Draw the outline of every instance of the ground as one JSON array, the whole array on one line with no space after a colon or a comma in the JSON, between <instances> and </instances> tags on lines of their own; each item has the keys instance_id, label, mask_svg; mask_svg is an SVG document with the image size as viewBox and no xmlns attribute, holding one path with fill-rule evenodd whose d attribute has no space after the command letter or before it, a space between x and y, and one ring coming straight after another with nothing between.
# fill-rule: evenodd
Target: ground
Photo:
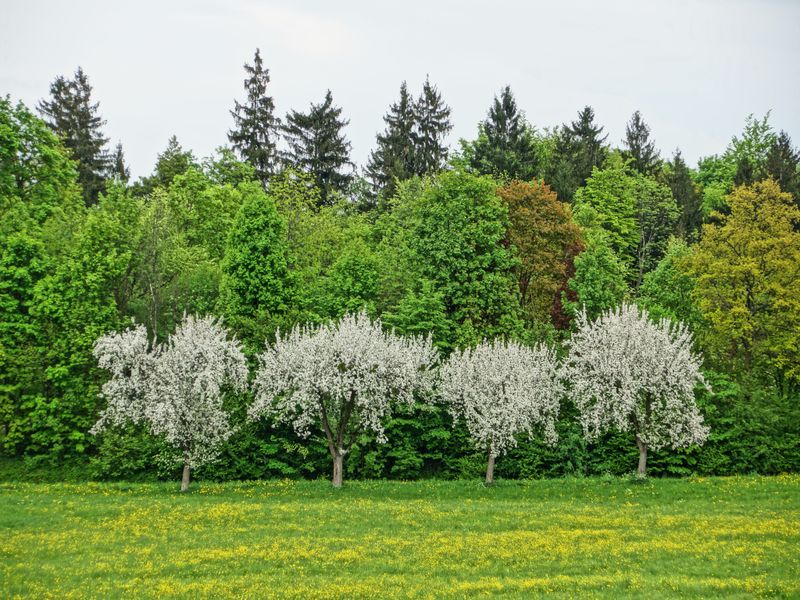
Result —
<instances>
[{"instance_id":1,"label":"ground","mask_svg":"<svg viewBox=\"0 0 800 600\"><path fill-rule=\"evenodd\" d=\"M477 481L442 482L346 482L342 490L333 490L327 482L196 483L189 494L178 494L178 484L54 484L0 483L0 597L61 598L79 597L412 598L495 596L527 598L548 592L560 597L593 597L800 596L800 476L700 478L637 481L614 478L502 482L489 489Z\"/></svg>"}]
</instances>

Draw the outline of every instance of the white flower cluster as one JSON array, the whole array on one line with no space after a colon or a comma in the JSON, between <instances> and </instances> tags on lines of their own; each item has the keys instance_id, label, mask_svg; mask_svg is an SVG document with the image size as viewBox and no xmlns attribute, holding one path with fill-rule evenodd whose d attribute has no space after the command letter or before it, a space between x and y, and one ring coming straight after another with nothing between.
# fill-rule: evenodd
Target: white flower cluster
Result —
<instances>
[{"instance_id":1,"label":"white flower cluster","mask_svg":"<svg viewBox=\"0 0 800 600\"><path fill-rule=\"evenodd\" d=\"M512 341L495 340L490 342L484 341L476 347L454 352L440 369L441 388L440 393L454 419L463 418L473 440L478 448L487 450L491 456L498 456L517 443L516 437L521 433L534 434L534 426L540 426L548 443L557 441L555 426L564 389L557 358L553 350L543 345L532 348Z\"/></svg>"},{"instance_id":2,"label":"white flower cluster","mask_svg":"<svg viewBox=\"0 0 800 600\"><path fill-rule=\"evenodd\" d=\"M288 335L281 336L259 356L260 366L254 381L255 399L248 412L249 418L254 420L266 415L293 426L300 435L309 435L311 425L319 420L325 432L332 451L343 452L359 431L371 430L380 442L385 442L383 422L391 413L391 400L409 404L413 403L414 392L429 393L433 385L433 370L438 356L429 337L401 337L383 330L380 320L373 321L363 312L356 315L346 315L338 322L318 326L295 327Z\"/></svg>"},{"instance_id":3,"label":"white flower cluster","mask_svg":"<svg viewBox=\"0 0 800 600\"><path fill-rule=\"evenodd\" d=\"M214 459L221 444L233 434L223 405L224 389L228 387L239 392L247 389L248 371L247 364L238 341L228 338L227 332L220 322L212 317L199 318L187 316L165 343L151 347L144 326L140 325L121 334L111 333L100 338L95 344L94 353L100 366L110 371L111 379L103 386L101 394L109 404L92 430L96 434L111 425L118 425L130 421L148 423L153 433L161 436L180 453L185 464L195 467Z\"/></svg>"},{"instance_id":4,"label":"white flower cluster","mask_svg":"<svg viewBox=\"0 0 800 600\"><path fill-rule=\"evenodd\" d=\"M570 350L565 369L571 396L580 413L580 421L587 439L594 439L610 428L635 432L646 446L655 450L668 446L674 448L704 443L709 433L695 402L694 389L697 384L706 385L701 372L702 358L692 351L692 335L683 324L674 324L665 319L654 325L646 312L633 305L625 304L615 310L607 311L595 321L589 323L585 313L579 314L578 328L568 345Z\"/></svg>"}]
</instances>

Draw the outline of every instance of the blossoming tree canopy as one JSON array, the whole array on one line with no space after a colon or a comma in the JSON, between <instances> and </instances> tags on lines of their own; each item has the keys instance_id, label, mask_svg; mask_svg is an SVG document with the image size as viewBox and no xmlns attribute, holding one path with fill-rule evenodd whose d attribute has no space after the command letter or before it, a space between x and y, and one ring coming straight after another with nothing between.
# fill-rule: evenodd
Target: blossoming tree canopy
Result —
<instances>
[{"instance_id":1,"label":"blossoming tree canopy","mask_svg":"<svg viewBox=\"0 0 800 600\"><path fill-rule=\"evenodd\" d=\"M429 337L403 337L384 331L379 320L372 321L364 312L345 315L340 321L319 326L296 327L286 335L278 335L274 344L268 346L259 359L260 365L254 382L255 398L247 414L253 420L266 416L291 425L300 435L309 435L312 425L319 423L326 437L333 462L333 486L341 487L343 475L343 458L359 434L368 431L373 433L379 442L386 442L383 422L392 414L392 401L413 405L415 391L427 396L434 382L432 368L437 362L438 355Z\"/></svg>"},{"instance_id":2,"label":"blossoming tree canopy","mask_svg":"<svg viewBox=\"0 0 800 600\"><path fill-rule=\"evenodd\" d=\"M635 433L640 455L638 470L641 475L645 473L648 447L655 450L665 447L678 448L704 443L709 431L696 404L694 392L696 385L706 385L701 371L702 357L694 352L692 334L685 325L664 319L654 324L645 310L629 304L624 304L619 308L604 312L597 320L589 321L584 312L579 315L578 328L570 341L566 372L572 398L579 412L579 418L586 438L592 440L610 429Z\"/></svg>"},{"instance_id":3,"label":"blossoming tree canopy","mask_svg":"<svg viewBox=\"0 0 800 600\"><path fill-rule=\"evenodd\" d=\"M536 426L540 427L548 443L554 443L557 438L555 427L564 388L557 359L553 350L542 344L532 348L512 341L495 340L490 342L485 341L475 347L454 352L441 368L441 394L454 419L463 419L476 446L488 452L486 483L493 483L495 458L517 444L517 436L522 433L533 434Z\"/></svg>"},{"instance_id":4,"label":"blossoming tree canopy","mask_svg":"<svg viewBox=\"0 0 800 600\"><path fill-rule=\"evenodd\" d=\"M100 366L111 372L111 379L102 386L101 395L109 402L91 432L98 433L110 426L123 425L128 422L146 422L154 435L161 436L180 453L183 464L182 492L188 488L191 469L215 459L220 446L233 432L223 405L225 390L243 391L247 388L248 368L239 341L228 338L228 332L216 318L187 316L163 344L151 345L144 325L139 325L122 333L109 333L96 341L94 352Z\"/></svg>"}]
</instances>

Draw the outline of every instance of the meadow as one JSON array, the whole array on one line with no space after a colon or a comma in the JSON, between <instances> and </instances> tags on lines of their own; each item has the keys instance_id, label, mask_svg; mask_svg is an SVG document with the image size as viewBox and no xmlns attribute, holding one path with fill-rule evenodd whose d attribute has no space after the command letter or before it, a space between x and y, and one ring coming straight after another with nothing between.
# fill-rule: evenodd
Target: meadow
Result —
<instances>
[{"instance_id":1,"label":"meadow","mask_svg":"<svg viewBox=\"0 0 800 600\"><path fill-rule=\"evenodd\" d=\"M527 597L548 593L558 597L754 597L798 597L800 591L800 475L769 477L658 479L605 478L499 482L490 488L476 481L346 482L342 490L333 490L327 481L280 481L241 483L196 483L188 494L180 494L175 484L84 483L80 484L0 483L0 596L8 598L161 597L316 598L458 598L478 596Z\"/></svg>"}]
</instances>

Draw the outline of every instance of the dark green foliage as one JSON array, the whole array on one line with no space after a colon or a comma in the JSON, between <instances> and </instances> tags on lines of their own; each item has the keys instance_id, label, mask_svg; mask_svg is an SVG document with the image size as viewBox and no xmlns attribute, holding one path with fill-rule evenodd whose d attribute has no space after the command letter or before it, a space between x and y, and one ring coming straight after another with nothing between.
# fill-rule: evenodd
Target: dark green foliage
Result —
<instances>
[{"instance_id":1,"label":"dark green foliage","mask_svg":"<svg viewBox=\"0 0 800 600\"><path fill-rule=\"evenodd\" d=\"M342 109L333 105L332 95L329 89L322 104L312 104L308 113L302 113L292 110L287 116L284 131L289 148L285 156L285 160L291 168L311 174L320 196L320 204L334 204L334 194L343 195L347 190L353 177L350 171L353 166L350 160L350 144L342 131L350 121L341 118Z\"/></svg>"},{"instance_id":2,"label":"dark green foliage","mask_svg":"<svg viewBox=\"0 0 800 600\"><path fill-rule=\"evenodd\" d=\"M775 179L782 191L792 194L796 202L800 205L800 150L795 149L792 145L791 139L785 131L781 131L770 146L766 161L765 171L767 175Z\"/></svg>"},{"instance_id":3,"label":"dark green foliage","mask_svg":"<svg viewBox=\"0 0 800 600\"><path fill-rule=\"evenodd\" d=\"M185 174L190 167L198 167L192 151L185 151L173 134L169 140L166 149L158 155L155 170L151 176L143 178L133 186L133 194L138 195L149 195L157 188L168 189L171 185L176 176Z\"/></svg>"},{"instance_id":4,"label":"dark green foliage","mask_svg":"<svg viewBox=\"0 0 800 600\"><path fill-rule=\"evenodd\" d=\"M92 88L82 68L78 67L73 79L69 80L59 75L50 86L50 99L41 101L38 108L43 117L54 132L58 134L71 156L77 163L78 179L82 187L86 206L97 203L99 193L105 189L105 182L113 165L105 147L108 141L104 136L102 130L105 122L98 114L99 103L93 102L91 96Z\"/></svg>"},{"instance_id":5,"label":"dark green foliage","mask_svg":"<svg viewBox=\"0 0 800 600\"><path fill-rule=\"evenodd\" d=\"M111 178L115 178L124 183L128 182L130 178L130 171L126 163L124 156L123 148L121 143L118 143L112 156L111 155L110 168L110 174Z\"/></svg>"},{"instance_id":6,"label":"dark green foliage","mask_svg":"<svg viewBox=\"0 0 800 600\"><path fill-rule=\"evenodd\" d=\"M539 164L533 131L518 108L510 87L506 86L501 92L499 97L495 96L493 104L489 111L486 119L480 124L478 139L465 149L471 168L480 174L491 175L500 180L512 180L529 181L537 177Z\"/></svg>"},{"instance_id":7,"label":"dark green foliage","mask_svg":"<svg viewBox=\"0 0 800 600\"><path fill-rule=\"evenodd\" d=\"M437 87L426 77L421 94L417 102L415 111L416 115L415 151L414 172L419 175L433 174L441 170L447 162L448 154L448 149L444 141L452 128L450 118L451 108L445 104Z\"/></svg>"},{"instance_id":8,"label":"dark green foliage","mask_svg":"<svg viewBox=\"0 0 800 600\"><path fill-rule=\"evenodd\" d=\"M667 163L664 178L665 182L669 187L680 211L676 228L676 233L688 242L694 241L698 235L703 221L703 197L697 185L693 180L689 169L682 157L680 150L676 150L672 160Z\"/></svg>"},{"instance_id":9,"label":"dark green foliage","mask_svg":"<svg viewBox=\"0 0 800 600\"><path fill-rule=\"evenodd\" d=\"M274 102L271 96L267 96L267 88L270 81L269 70L263 67L263 62L260 55L260 49L256 49L253 65L245 64L244 68L247 76L243 83L248 99L243 103L236 102L231 114L234 120L234 128L228 132L228 140L240 157L254 168L256 177L264 186L277 169L277 149L276 145L280 128L280 121L274 114Z\"/></svg>"},{"instance_id":10,"label":"dark green foliage","mask_svg":"<svg viewBox=\"0 0 800 600\"><path fill-rule=\"evenodd\" d=\"M625 148L623 154L635 170L645 176L651 176L656 174L660 167L659 153L655 148L655 143L650 137L650 129L643 120L639 111L636 111L626 126L626 136L624 140Z\"/></svg>"},{"instance_id":11,"label":"dark green foliage","mask_svg":"<svg viewBox=\"0 0 800 600\"><path fill-rule=\"evenodd\" d=\"M392 104L384 118L386 128L384 132L377 135L377 148L371 152L366 168L366 174L373 186L374 192L382 192L387 199L394 195L395 181L404 181L415 174L416 156L415 138L416 120L416 108L413 98L408 90L406 82L402 82L400 89L400 97L397 103Z\"/></svg>"}]
</instances>

